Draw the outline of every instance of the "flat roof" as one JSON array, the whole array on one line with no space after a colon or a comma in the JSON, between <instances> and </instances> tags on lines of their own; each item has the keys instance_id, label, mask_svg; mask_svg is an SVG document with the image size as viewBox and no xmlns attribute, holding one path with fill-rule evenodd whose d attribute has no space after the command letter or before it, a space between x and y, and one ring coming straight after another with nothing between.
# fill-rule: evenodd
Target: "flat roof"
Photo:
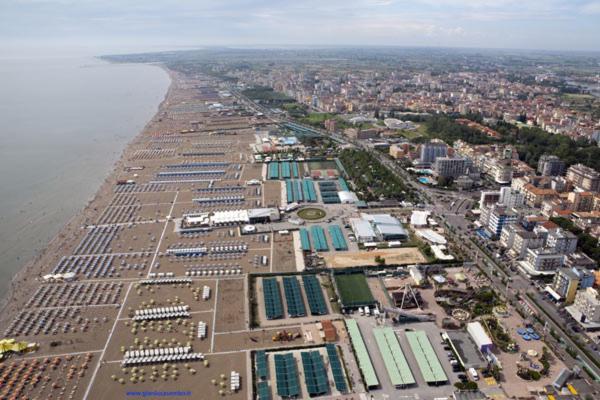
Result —
<instances>
[{"instance_id":1,"label":"flat roof","mask_svg":"<svg viewBox=\"0 0 600 400\"><path fill-rule=\"evenodd\" d=\"M386 236L387 235L395 235L408 236L408 232L400 225L399 225L378 224L376 227L377 231L382 235Z\"/></svg>"},{"instance_id":2,"label":"flat roof","mask_svg":"<svg viewBox=\"0 0 600 400\"><path fill-rule=\"evenodd\" d=\"M431 229L418 229L415 231L417 235L433 243L438 244L446 244L447 240L443 236L436 232Z\"/></svg>"},{"instance_id":3,"label":"flat roof","mask_svg":"<svg viewBox=\"0 0 600 400\"><path fill-rule=\"evenodd\" d=\"M392 383L395 387L402 386L400 387L411 385L416 383L397 338L392 328L388 327L382 328L374 328L373 331L377 344Z\"/></svg>"},{"instance_id":4,"label":"flat roof","mask_svg":"<svg viewBox=\"0 0 600 400\"><path fill-rule=\"evenodd\" d=\"M405 333L423 377L427 383L447 382L448 379L434 350L429 340L425 331L407 331Z\"/></svg>"},{"instance_id":5,"label":"flat roof","mask_svg":"<svg viewBox=\"0 0 600 400\"><path fill-rule=\"evenodd\" d=\"M379 382L369 356L368 351L364 342L357 323L354 319L346 319L345 321L347 329L351 339L353 346L365 383L366 387L374 387L379 386Z\"/></svg>"},{"instance_id":6,"label":"flat roof","mask_svg":"<svg viewBox=\"0 0 600 400\"><path fill-rule=\"evenodd\" d=\"M414 210L411 215L410 224L414 226L427 225L427 219L430 215L430 211L420 211Z\"/></svg>"},{"instance_id":7,"label":"flat roof","mask_svg":"<svg viewBox=\"0 0 600 400\"><path fill-rule=\"evenodd\" d=\"M393 225L400 225L400 223L398 219L389 214L362 214L363 219L369 220L376 224Z\"/></svg>"},{"instance_id":8,"label":"flat roof","mask_svg":"<svg viewBox=\"0 0 600 400\"><path fill-rule=\"evenodd\" d=\"M471 322L467 324L467 331L473 338L473 339L478 346L491 345L493 344L492 340L486 332L482 324L478 321L474 321L476 322Z\"/></svg>"},{"instance_id":9,"label":"flat roof","mask_svg":"<svg viewBox=\"0 0 600 400\"><path fill-rule=\"evenodd\" d=\"M350 221L354 232L358 238L372 237L376 237L376 234L373 228L369 222L358 218L354 218Z\"/></svg>"},{"instance_id":10,"label":"flat roof","mask_svg":"<svg viewBox=\"0 0 600 400\"><path fill-rule=\"evenodd\" d=\"M465 369L474 368L478 369L486 366L486 363L476 345L467 333L462 331L448 331L446 333L450 340L453 348L458 354L459 360Z\"/></svg>"}]
</instances>

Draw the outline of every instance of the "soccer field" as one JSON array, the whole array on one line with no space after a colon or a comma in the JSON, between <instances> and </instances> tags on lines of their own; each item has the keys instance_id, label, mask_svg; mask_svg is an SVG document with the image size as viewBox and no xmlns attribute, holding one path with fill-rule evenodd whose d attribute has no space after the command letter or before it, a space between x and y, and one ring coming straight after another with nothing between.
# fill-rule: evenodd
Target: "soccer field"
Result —
<instances>
[{"instance_id":1,"label":"soccer field","mask_svg":"<svg viewBox=\"0 0 600 400\"><path fill-rule=\"evenodd\" d=\"M374 299L368 286L366 278L362 273L356 273L352 274L336 274L335 279L343 307L356 307L364 305L369 305L373 303Z\"/></svg>"}]
</instances>

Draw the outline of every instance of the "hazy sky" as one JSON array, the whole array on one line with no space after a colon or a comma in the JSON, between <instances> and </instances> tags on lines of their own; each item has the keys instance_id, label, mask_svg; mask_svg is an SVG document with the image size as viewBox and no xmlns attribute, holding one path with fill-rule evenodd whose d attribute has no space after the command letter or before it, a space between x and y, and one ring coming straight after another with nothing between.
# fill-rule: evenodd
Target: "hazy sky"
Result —
<instances>
[{"instance_id":1,"label":"hazy sky","mask_svg":"<svg viewBox=\"0 0 600 400\"><path fill-rule=\"evenodd\" d=\"M106 51L125 51L210 45L380 45L487 47L582 50L600 50L600 0L293 0L211 0L0 0L0 44L4 47L43 45L49 50L59 46L86 46L91 52Z\"/></svg>"}]
</instances>

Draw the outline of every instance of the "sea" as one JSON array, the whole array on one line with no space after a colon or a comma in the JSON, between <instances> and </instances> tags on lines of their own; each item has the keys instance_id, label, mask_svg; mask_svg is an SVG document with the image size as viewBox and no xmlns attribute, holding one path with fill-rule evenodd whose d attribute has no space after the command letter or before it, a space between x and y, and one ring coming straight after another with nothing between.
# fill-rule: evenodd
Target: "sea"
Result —
<instances>
[{"instance_id":1,"label":"sea","mask_svg":"<svg viewBox=\"0 0 600 400\"><path fill-rule=\"evenodd\" d=\"M158 66L138 64L112 64L87 55L34 56L0 57L0 270L0 300L4 297L15 273L40 252L68 221L80 211L94 195L113 168L126 146L143 128L156 112L168 89L170 81L167 73Z\"/></svg>"}]
</instances>

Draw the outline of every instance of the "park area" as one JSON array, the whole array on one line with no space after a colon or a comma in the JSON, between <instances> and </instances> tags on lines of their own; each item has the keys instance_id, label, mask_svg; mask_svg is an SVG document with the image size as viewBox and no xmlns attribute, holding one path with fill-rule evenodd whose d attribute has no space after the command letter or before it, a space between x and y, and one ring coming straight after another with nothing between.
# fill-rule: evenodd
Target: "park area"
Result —
<instances>
[{"instance_id":1,"label":"park area","mask_svg":"<svg viewBox=\"0 0 600 400\"><path fill-rule=\"evenodd\" d=\"M342 305L342 307L347 308L357 307L374 304L375 301L369 288L365 275L359 272L360 273L351 273L335 274L334 277Z\"/></svg>"}]
</instances>

